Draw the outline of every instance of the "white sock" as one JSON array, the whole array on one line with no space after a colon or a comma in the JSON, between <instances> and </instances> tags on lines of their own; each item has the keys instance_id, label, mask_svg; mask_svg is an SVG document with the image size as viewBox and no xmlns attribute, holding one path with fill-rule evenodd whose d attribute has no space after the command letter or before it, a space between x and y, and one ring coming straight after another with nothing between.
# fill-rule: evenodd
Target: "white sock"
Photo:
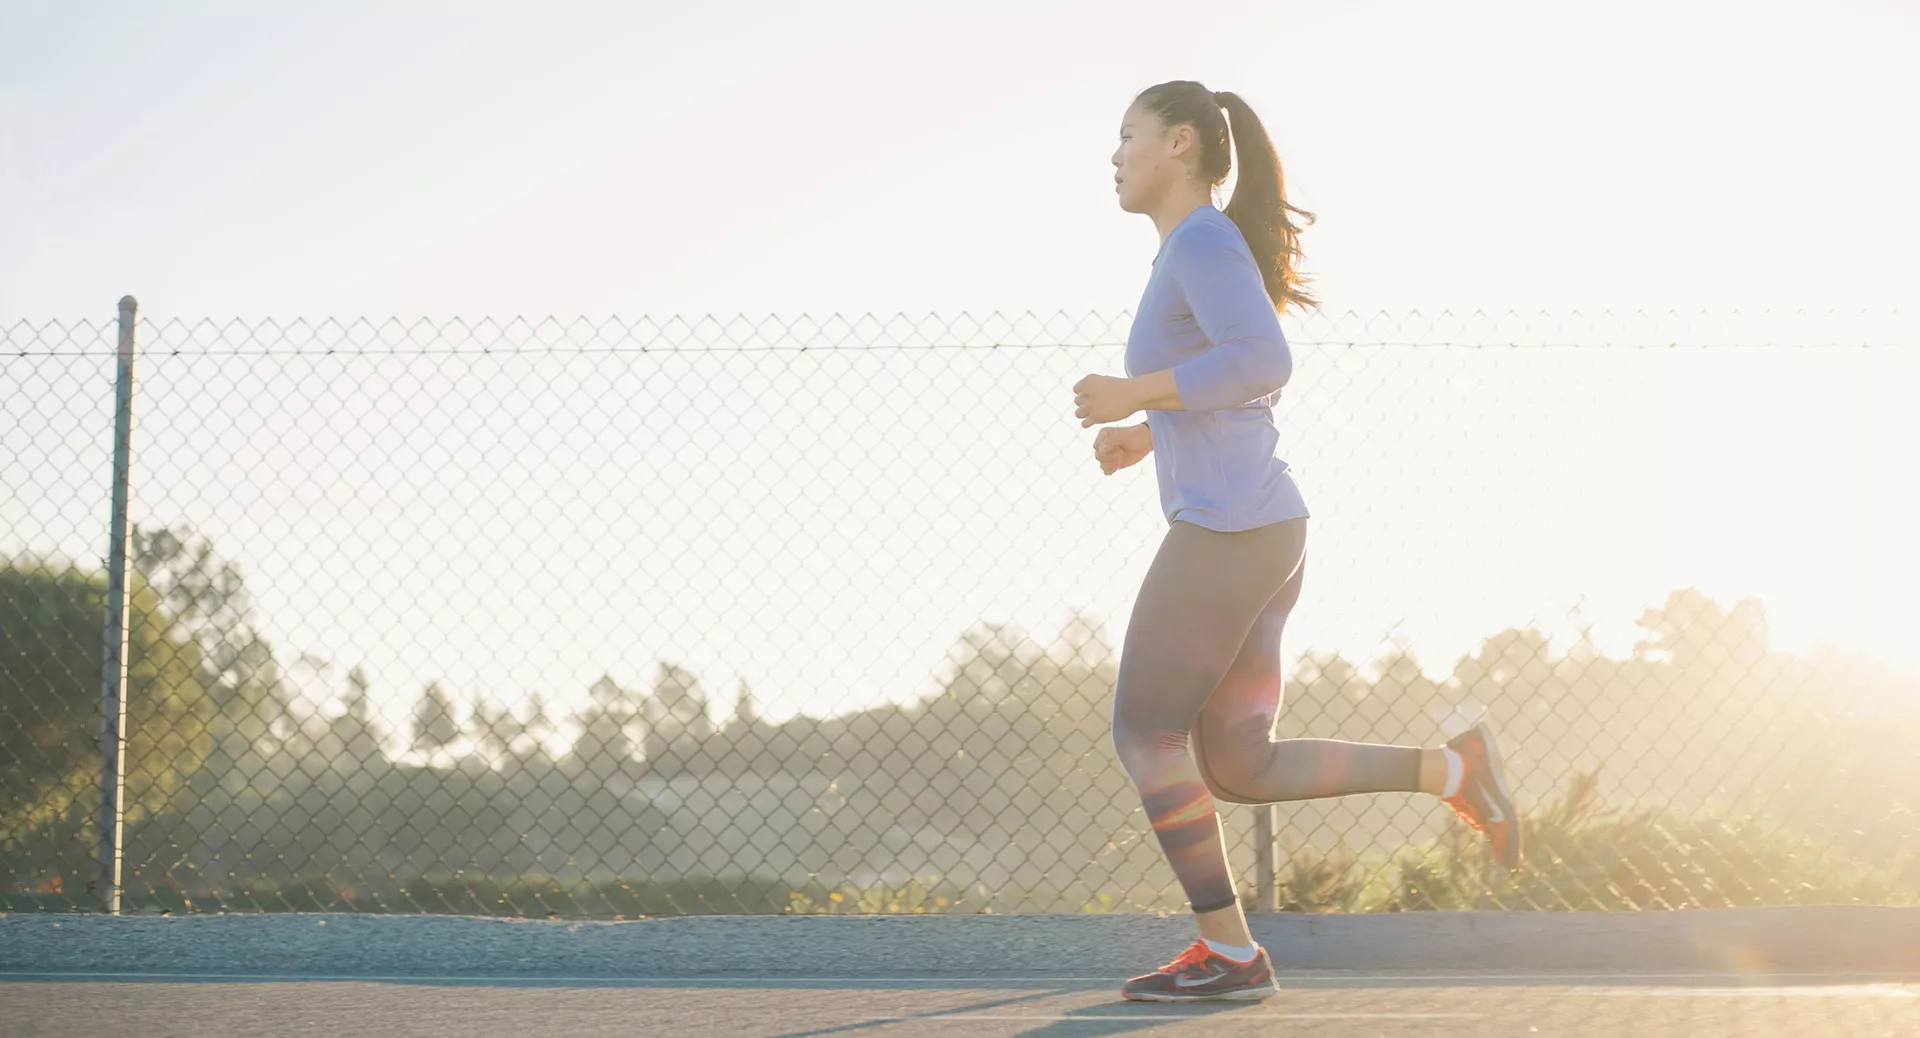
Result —
<instances>
[{"instance_id":1,"label":"white sock","mask_svg":"<svg viewBox=\"0 0 1920 1038\"><path fill-rule=\"evenodd\" d=\"M1257 956L1259 949L1257 944L1242 946L1231 945L1204 938L1202 939L1209 949L1236 962L1242 963L1250 961Z\"/></svg>"},{"instance_id":2,"label":"white sock","mask_svg":"<svg viewBox=\"0 0 1920 1038\"><path fill-rule=\"evenodd\" d=\"M1450 747L1443 747L1442 750L1446 764L1447 770L1444 788L1441 795L1446 798L1458 795L1463 780L1464 764L1458 753Z\"/></svg>"}]
</instances>

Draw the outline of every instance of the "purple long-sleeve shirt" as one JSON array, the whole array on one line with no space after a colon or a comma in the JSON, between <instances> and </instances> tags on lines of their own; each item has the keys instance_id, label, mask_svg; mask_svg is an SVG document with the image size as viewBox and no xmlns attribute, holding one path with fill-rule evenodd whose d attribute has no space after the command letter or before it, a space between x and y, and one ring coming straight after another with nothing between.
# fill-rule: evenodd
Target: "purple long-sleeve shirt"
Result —
<instances>
[{"instance_id":1,"label":"purple long-sleeve shirt","mask_svg":"<svg viewBox=\"0 0 1920 1038\"><path fill-rule=\"evenodd\" d=\"M1278 450L1279 435L1272 410L1292 372L1292 357L1258 268L1238 227L1217 208L1207 204L1191 212L1163 241L1128 337L1124 364L1130 377L1171 369L1185 411L1147 411L1163 510L1169 523L1183 520L1217 532L1238 532L1308 515L1306 506Z\"/></svg>"}]
</instances>

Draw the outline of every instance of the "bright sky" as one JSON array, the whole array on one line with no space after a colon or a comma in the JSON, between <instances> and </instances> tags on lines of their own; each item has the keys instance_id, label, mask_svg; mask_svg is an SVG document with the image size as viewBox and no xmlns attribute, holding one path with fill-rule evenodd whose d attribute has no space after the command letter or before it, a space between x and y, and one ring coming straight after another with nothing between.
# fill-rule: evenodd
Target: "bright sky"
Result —
<instances>
[{"instance_id":1,"label":"bright sky","mask_svg":"<svg viewBox=\"0 0 1920 1038\"><path fill-rule=\"evenodd\" d=\"M1307 241L1309 264L1333 309L1422 306L1893 307L1920 277L1911 235L1920 222L1919 8L1904 2L1618 2L1609 4L1220 1L1189 13L1169 2L406 4L103 3L9 0L0 24L0 315L98 315L131 291L153 316L318 316L1121 308L1135 301L1152 247L1151 227L1114 211L1107 165L1122 109L1141 86L1187 76L1249 97L1275 134L1296 200L1323 217Z\"/></svg>"},{"instance_id":2,"label":"bright sky","mask_svg":"<svg viewBox=\"0 0 1920 1038\"><path fill-rule=\"evenodd\" d=\"M1274 133L1295 202L1321 214L1304 243L1327 309L1899 309L1919 282L1920 12L1906 3L1615 3L1211 3L1200 17L1169 3L414 5L102 4L12 1L0 14L0 321L109 317L120 294L136 293L149 319L352 317L1123 310L1136 300L1155 246L1150 225L1113 207L1108 163L1120 114L1138 88L1172 77L1246 95ZM1351 370L1342 388L1380 401L1418 385L1445 427L1300 391L1297 442L1330 592L1299 638L1367 654L1391 622L1438 654L1580 590L1613 618L1679 582L1765 596L1790 634L1852 637L1897 654L1911 644L1894 591L1920 581L1908 535L1912 501L1883 482L1918 431L1892 387L1914 384L1908 357L1669 361L1644 383L1634 367L1512 361L1480 378L1510 410L1494 415L1438 392L1416 358L1370 385ZM392 588L275 546L338 533L355 486L399 486L403 477L329 469L340 501L265 490L249 515L165 495L166 482L242 494L246 433L234 429L201 471L155 450L146 474L149 515L192 520L244 562L290 650L385 660L396 687L451 673L473 684L575 680L621 645L777 687L806 648L819 658L776 707L818 709L855 673L889 686L924 678L960 623L1012 601L1122 611L1156 534L1148 474L1088 491L1138 523L995 552L991 531L1059 518L1019 508L1032 473L995 492L927 486L978 508L967 555L931 553L922 576L901 584L820 584L871 604L822 635L791 625L740 652L766 624L753 574L723 591L700 622L639 631L593 616L553 619L578 635L539 664L517 645L505 675L485 653L511 635L508 605L436 646L382 646L406 627L400 605L367 630L345 622ZM553 534L552 519L533 515L476 537L536 542L553 569L612 582L548 590L627 615L678 615L698 581ZM1080 430L1039 423L1079 360L972 375L978 400L995 379L1042 379L1003 401L1051 450L1080 451ZM297 414L272 416L349 452L355 427L388 428L437 398L320 406L310 386ZM847 469L785 457L737 479L782 506ZM1502 420L1528 432L1514 458L1476 468L1441 451L1447 429L1479 451ZM704 572L741 549L683 528L644 532ZM773 393L766 370L718 366L699 377ZM183 397L145 412L152 443L193 411ZM1533 522L1498 494L1503 472L1531 477ZM897 429L853 423L855 455L874 458ZM908 438L949 443L967 420L924 417ZM393 531L360 532L404 567L419 555ZM495 590L534 580L495 561L471 571ZM204 384L207 372L150 368L157 387ZM624 470L667 479L675 463L641 451ZM764 613L786 617L811 606L778 590ZM407 604L422 617L460 603L452 592ZM859 632L879 621L902 626L877 650ZM533 391L523 406L550 415L570 405ZM825 368L800 373L826 398L835 382ZM867 551L823 528L825 551ZM321 576L333 600L295 600ZM1609 411L1599 385L1642 409ZM1118 368L1111 349L1085 355L1092 368ZM1406 482L1416 454L1437 474ZM839 407L879 406L849 388ZM1039 478L1079 479L1073 461ZM1316 407L1348 424L1310 426ZM703 413L683 399L661 413Z\"/></svg>"}]
</instances>

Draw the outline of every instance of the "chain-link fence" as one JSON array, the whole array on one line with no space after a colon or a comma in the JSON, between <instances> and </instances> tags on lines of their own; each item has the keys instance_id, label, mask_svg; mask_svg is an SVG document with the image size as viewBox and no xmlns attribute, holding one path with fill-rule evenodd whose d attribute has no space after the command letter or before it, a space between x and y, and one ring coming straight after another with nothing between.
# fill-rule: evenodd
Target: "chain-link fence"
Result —
<instances>
[{"instance_id":1,"label":"chain-link fence","mask_svg":"<svg viewBox=\"0 0 1920 1038\"><path fill-rule=\"evenodd\" d=\"M1101 477L1067 388L1085 372L1118 372L1127 316L913 319L168 323L139 326L129 466L123 835L103 834L101 733L115 456L117 327L111 322L13 322L0 336L0 911L90 909L102 904L101 838L124 854L123 911L336 910L599 916L725 912L1177 911L1183 903L1109 744L1109 699L1131 596L1163 529L1149 466ZM1530 870L1508 879L1431 798L1385 795L1222 811L1250 903L1293 910L1608 909L1920 899L1920 689L1911 623L1920 512L1904 486L1920 427L1904 397L1919 370L1912 345L1828 316L1478 315L1311 315L1289 326L1298 363L1280 410L1285 448L1312 507L1309 587L1288 631L1289 680L1276 734L1433 745L1483 713L1492 717L1530 823Z\"/></svg>"}]
</instances>

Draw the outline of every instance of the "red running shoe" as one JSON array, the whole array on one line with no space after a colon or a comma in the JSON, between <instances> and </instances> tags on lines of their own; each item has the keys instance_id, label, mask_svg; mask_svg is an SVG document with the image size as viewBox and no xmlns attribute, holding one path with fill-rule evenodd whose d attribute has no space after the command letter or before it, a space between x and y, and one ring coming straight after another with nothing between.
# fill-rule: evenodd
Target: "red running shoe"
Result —
<instances>
[{"instance_id":1,"label":"red running shoe","mask_svg":"<svg viewBox=\"0 0 1920 1038\"><path fill-rule=\"evenodd\" d=\"M1503 778L1499 754L1490 730L1483 720L1445 744L1459 754L1463 764L1463 775L1457 795L1443 799L1468 825L1482 832L1490 839L1495 858L1510 871L1520 870L1522 860L1522 824Z\"/></svg>"},{"instance_id":2,"label":"red running shoe","mask_svg":"<svg viewBox=\"0 0 1920 1038\"><path fill-rule=\"evenodd\" d=\"M1167 965L1154 972L1126 981L1121 990L1124 997L1131 1000L1163 1002L1213 1000L1260 1000L1279 994L1268 955L1263 947L1249 962L1240 963L1212 951L1202 939L1197 941Z\"/></svg>"}]
</instances>

